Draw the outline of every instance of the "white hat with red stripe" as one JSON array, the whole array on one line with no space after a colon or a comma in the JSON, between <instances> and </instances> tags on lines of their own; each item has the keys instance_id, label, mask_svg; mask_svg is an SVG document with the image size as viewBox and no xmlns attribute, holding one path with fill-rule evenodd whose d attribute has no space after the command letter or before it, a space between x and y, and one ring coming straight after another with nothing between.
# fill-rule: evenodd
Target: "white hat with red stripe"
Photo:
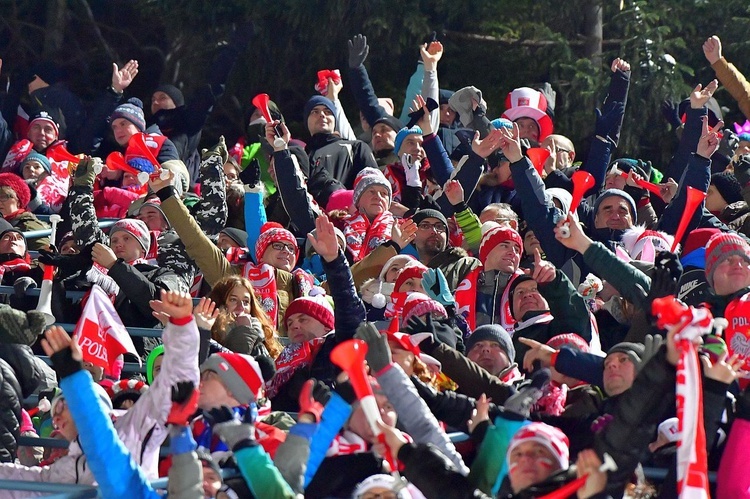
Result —
<instances>
[{"instance_id":1,"label":"white hat with red stripe","mask_svg":"<svg viewBox=\"0 0 750 499\"><path fill-rule=\"evenodd\" d=\"M200 367L201 373L209 370L217 373L225 387L240 404L246 405L256 400L259 396L260 389L264 386L264 381L260 367L254 358L248 355L233 353L215 353L208 357Z\"/></svg>"},{"instance_id":2,"label":"white hat with red stripe","mask_svg":"<svg viewBox=\"0 0 750 499\"><path fill-rule=\"evenodd\" d=\"M549 450L555 458L561 470L569 468L569 441L566 435L558 428L539 422L532 422L518 430L514 435L508 447L506 459L510 462L510 456L513 450L522 443L533 442L540 444Z\"/></svg>"}]
</instances>

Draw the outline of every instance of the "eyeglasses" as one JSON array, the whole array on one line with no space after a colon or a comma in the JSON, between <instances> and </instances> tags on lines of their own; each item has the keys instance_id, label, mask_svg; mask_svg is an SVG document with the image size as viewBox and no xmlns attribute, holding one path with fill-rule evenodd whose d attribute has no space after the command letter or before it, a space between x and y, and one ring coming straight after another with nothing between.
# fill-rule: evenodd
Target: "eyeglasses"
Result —
<instances>
[{"instance_id":1,"label":"eyeglasses","mask_svg":"<svg viewBox=\"0 0 750 499\"><path fill-rule=\"evenodd\" d=\"M426 231L434 231L441 234L447 232L445 225L439 222L432 224L428 222L423 222L417 225L419 230Z\"/></svg>"},{"instance_id":2,"label":"eyeglasses","mask_svg":"<svg viewBox=\"0 0 750 499\"><path fill-rule=\"evenodd\" d=\"M275 242L271 244L271 246L274 250L279 251L285 250L291 254L295 254L296 253L296 249L293 245L280 242Z\"/></svg>"},{"instance_id":3,"label":"eyeglasses","mask_svg":"<svg viewBox=\"0 0 750 499\"><path fill-rule=\"evenodd\" d=\"M14 194L4 193L0 193L0 201L4 202L9 200L13 200L17 199L15 195Z\"/></svg>"},{"instance_id":4,"label":"eyeglasses","mask_svg":"<svg viewBox=\"0 0 750 499\"><path fill-rule=\"evenodd\" d=\"M237 174L226 174L225 176L227 181L237 181L239 178Z\"/></svg>"}]
</instances>

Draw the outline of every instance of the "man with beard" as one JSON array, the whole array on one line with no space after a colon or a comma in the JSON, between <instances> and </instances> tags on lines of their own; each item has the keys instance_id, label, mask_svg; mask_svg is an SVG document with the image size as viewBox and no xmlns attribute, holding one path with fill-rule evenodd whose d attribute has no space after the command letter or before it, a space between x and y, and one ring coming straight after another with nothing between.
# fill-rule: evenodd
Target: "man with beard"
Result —
<instances>
[{"instance_id":1,"label":"man with beard","mask_svg":"<svg viewBox=\"0 0 750 499\"><path fill-rule=\"evenodd\" d=\"M446 218L441 212L433 209L423 209L417 211L412 218L417 227L414 242L420 261L431 268L439 269L443 272L451 292L455 291L463 279L473 270L480 266L480 260L469 256L463 249L449 246L447 241L448 225Z\"/></svg>"}]
</instances>

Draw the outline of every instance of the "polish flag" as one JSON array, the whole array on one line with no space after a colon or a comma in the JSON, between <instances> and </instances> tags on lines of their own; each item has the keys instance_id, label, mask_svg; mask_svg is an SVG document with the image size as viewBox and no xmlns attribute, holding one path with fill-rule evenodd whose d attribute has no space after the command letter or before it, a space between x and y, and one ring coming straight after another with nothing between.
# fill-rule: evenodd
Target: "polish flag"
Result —
<instances>
[{"instance_id":1,"label":"polish flag","mask_svg":"<svg viewBox=\"0 0 750 499\"><path fill-rule=\"evenodd\" d=\"M94 285L74 331L83 355L83 360L104 368L107 373L111 372L112 367L119 355L125 353L130 353L136 356L140 365L141 360L129 335L107 294L98 285Z\"/></svg>"}]
</instances>

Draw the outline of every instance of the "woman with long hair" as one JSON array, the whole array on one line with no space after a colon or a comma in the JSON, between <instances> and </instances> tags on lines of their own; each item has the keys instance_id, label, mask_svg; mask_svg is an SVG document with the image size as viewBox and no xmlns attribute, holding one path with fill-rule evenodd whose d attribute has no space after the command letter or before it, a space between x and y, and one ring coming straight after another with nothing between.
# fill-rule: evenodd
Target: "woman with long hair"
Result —
<instances>
[{"instance_id":1,"label":"woman with long hair","mask_svg":"<svg viewBox=\"0 0 750 499\"><path fill-rule=\"evenodd\" d=\"M280 353L282 349L273 324L260 305L249 280L240 276L233 275L226 277L216 284L206 299L202 299L193 311L200 328L210 330L211 338L222 346L235 352L255 356L260 354L269 356L275 359Z\"/></svg>"}]
</instances>

